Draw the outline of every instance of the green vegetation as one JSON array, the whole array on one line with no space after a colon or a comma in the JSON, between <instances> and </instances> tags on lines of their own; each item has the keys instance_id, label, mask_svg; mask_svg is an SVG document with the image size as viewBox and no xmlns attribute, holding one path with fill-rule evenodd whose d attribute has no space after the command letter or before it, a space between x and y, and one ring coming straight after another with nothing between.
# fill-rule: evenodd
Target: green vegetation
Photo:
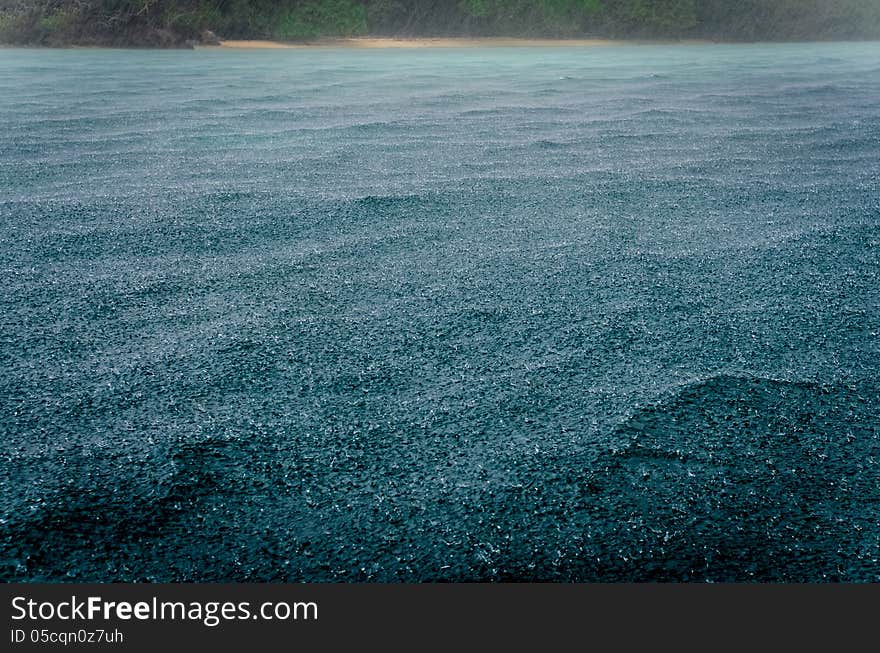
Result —
<instances>
[{"instance_id":1,"label":"green vegetation","mask_svg":"<svg viewBox=\"0 0 880 653\"><path fill-rule=\"evenodd\" d=\"M276 37L285 40L305 40L319 38L326 34L348 37L362 35L367 32L366 14L364 6L348 0L312 0L300 4L292 5L282 13L272 33Z\"/></svg>"},{"instance_id":2,"label":"green vegetation","mask_svg":"<svg viewBox=\"0 0 880 653\"><path fill-rule=\"evenodd\" d=\"M400 36L464 36L701 38L728 40L790 40L880 38L880 0L391 0L0 0L0 43L53 45L80 44L159 46L181 46L209 39L206 29L226 38L262 38L297 41L365 35Z\"/></svg>"}]
</instances>

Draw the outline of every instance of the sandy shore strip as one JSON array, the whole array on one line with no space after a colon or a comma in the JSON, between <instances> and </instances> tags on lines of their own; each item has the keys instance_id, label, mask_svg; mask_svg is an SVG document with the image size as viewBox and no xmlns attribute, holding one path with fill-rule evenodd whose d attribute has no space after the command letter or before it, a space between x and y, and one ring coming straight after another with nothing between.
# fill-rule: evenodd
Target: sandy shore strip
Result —
<instances>
[{"instance_id":1,"label":"sandy shore strip","mask_svg":"<svg viewBox=\"0 0 880 653\"><path fill-rule=\"evenodd\" d=\"M219 47L237 49L274 49L322 47L327 48L354 48L371 49L394 48L459 48L482 47L594 47L638 43L634 41L599 39L530 39L497 37L475 38L365 38L354 38L325 39L307 43L289 43L261 40L234 40L222 41Z\"/></svg>"}]
</instances>

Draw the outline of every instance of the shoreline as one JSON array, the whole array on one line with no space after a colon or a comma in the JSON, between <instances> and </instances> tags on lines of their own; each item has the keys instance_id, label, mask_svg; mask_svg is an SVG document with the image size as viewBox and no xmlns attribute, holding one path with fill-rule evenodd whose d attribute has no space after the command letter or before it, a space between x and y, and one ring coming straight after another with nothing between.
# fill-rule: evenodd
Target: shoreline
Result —
<instances>
[{"instance_id":1,"label":"shoreline","mask_svg":"<svg viewBox=\"0 0 880 653\"><path fill-rule=\"evenodd\" d=\"M360 37L342 38L335 37L299 42L292 42L269 40L248 40L238 39L222 40L218 43L190 43L178 46L129 45L88 43L50 44L0 43L0 50L13 49L43 49L54 50L77 49L168 50L258 50L281 49L409 49L528 48L581 48L627 46L656 46L741 45L772 45L850 43L874 44L880 43L880 39L810 40L792 40L746 41L703 38L669 39L615 39L593 38L568 39L503 37L418 37L406 38L384 37Z\"/></svg>"},{"instance_id":2,"label":"shoreline","mask_svg":"<svg viewBox=\"0 0 880 653\"><path fill-rule=\"evenodd\" d=\"M205 45L196 47L207 49L294 49L317 48L382 49L453 48L494 47L604 47L624 45L703 44L714 43L709 40L663 40L595 39L541 39L501 37L431 37L409 38L377 37L356 37L352 38L331 38L301 43L264 40L224 40L218 45Z\"/></svg>"}]
</instances>

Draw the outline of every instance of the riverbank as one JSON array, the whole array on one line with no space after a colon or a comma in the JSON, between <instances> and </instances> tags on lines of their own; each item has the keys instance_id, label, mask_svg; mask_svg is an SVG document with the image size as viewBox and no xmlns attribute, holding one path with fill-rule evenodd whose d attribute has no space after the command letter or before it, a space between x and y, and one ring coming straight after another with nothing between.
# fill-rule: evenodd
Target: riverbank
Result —
<instances>
[{"instance_id":1,"label":"riverbank","mask_svg":"<svg viewBox=\"0 0 880 653\"><path fill-rule=\"evenodd\" d=\"M199 46L203 47L237 49L284 49L321 47L332 48L387 49L400 48L461 48L484 47L604 47L618 45L683 43L694 44L711 42L695 40L658 40L648 41L601 39L538 39L495 37L469 38L400 38L360 37L358 38L346 38L324 39L303 43L294 43L264 40L226 40L215 46Z\"/></svg>"}]
</instances>

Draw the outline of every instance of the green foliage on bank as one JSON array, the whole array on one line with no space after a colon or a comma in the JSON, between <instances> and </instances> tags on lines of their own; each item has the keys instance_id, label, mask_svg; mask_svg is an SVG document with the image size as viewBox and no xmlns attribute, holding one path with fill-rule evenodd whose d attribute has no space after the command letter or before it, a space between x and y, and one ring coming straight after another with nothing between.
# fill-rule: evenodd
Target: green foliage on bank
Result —
<instances>
[{"instance_id":1,"label":"green foliage on bank","mask_svg":"<svg viewBox=\"0 0 880 653\"><path fill-rule=\"evenodd\" d=\"M880 0L60 0L0 0L0 42L53 45L76 44L178 46L202 40L207 29L225 38L260 38L297 41L368 35L397 36L483 36L665 38L709 38L723 40L791 40L880 38Z\"/></svg>"}]
</instances>

